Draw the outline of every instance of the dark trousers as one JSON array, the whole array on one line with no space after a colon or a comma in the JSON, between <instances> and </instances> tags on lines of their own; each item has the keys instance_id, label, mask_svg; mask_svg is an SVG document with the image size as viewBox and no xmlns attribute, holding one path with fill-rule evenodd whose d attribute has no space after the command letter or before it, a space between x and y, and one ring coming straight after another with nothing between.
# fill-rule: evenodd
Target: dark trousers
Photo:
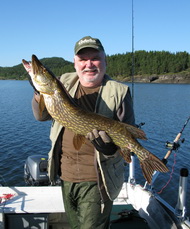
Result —
<instances>
[{"instance_id":1,"label":"dark trousers","mask_svg":"<svg viewBox=\"0 0 190 229\"><path fill-rule=\"evenodd\" d=\"M65 209L69 223L72 229L109 229L109 219L112 207L113 202L109 200L102 205L101 198L99 191L98 186L96 182L85 182L75 183L64 181L62 183L62 187L63 197Z\"/></svg>"}]
</instances>

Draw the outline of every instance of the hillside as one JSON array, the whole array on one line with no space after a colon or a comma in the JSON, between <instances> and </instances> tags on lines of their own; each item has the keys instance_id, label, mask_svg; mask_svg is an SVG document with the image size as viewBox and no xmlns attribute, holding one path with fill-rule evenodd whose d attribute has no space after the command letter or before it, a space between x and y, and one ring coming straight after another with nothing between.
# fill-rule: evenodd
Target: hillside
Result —
<instances>
[{"instance_id":1,"label":"hillside","mask_svg":"<svg viewBox=\"0 0 190 229\"><path fill-rule=\"evenodd\" d=\"M140 50L142 51L137 51L133 54L129 52L124 54L107 55L107 74L113 78L120 81L126 81L130 82L133 74L135 82L158 83L190 83L190 54L186 52L182 52L172 53L165 51L148 51ZM65 60L59 57L53 57L51 58L44 58L40 60L43 64L47 67L57 76L59 76L66 72L73 72L74 70L73 63ZM18 80L27 79L28 75L23 66L21 64L11 67L0 67L0 79L16 79Z\"/></svg>"},{"instance_id":2,"label":"hillside","mask_svg":"<svg viewBox=\"0 0 190 229\"><path fill-rule=\"evenodd\" d=\"M62 58L58 57L54 57L50 58L44 58L40 60L47 68L51 69L51 70L56 76L60 75L64 72L69 72L74 71L73 64L72 62L67 61ZM28 77L28 75L22 64L17 65L12 67L0 67L0 79L15 79L20 80L27 79Z\"/></svg>"}]
</instances>

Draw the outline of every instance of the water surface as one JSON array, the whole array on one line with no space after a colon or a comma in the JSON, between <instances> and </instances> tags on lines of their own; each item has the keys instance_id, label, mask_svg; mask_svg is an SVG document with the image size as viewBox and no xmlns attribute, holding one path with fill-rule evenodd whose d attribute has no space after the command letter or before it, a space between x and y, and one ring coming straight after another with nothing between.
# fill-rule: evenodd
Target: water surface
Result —
<instances>
[{"instance_id":1,"label":"water surface","mask_svg":"<svg viewBox=\"0 0 190 229\"><path fill-rule=\"evenodd\" d=\"M11 186L19 186L24 185L23 176L23 169L25 161L28 156L38 154L47 155L50 149L49 132L51 122L39 122L34 119L31 107L31 101L33 94L33 90L27 81L0 80L0 166L0 183ZM190 85L181 84L177 85L167 84L134 84L134 107L136 118L136 123L145 122L143 129L147 133L148 141L140 141L144 146L160 158L163 158L167 151L165 144L166 141L173 141L183 126L185 122L190 115ZM190 124L189 122L184 131L182 137L186 139L177 152L172 154L168 161L168 167L171 173L173 166L174 170L172 175L170 173L160 175L156 182L157 187L155 191L160 191L172 176L171 180L166 188L162 191L162 196L174 206L177 200L179 177L178 175L182 167L189 168L190 162ZM144 179L142 175L138 160L136 162L136 178L139 183L144 184ZM190 193L188 189L188 211L190 208Z\"/></svg>"}]
</instances>

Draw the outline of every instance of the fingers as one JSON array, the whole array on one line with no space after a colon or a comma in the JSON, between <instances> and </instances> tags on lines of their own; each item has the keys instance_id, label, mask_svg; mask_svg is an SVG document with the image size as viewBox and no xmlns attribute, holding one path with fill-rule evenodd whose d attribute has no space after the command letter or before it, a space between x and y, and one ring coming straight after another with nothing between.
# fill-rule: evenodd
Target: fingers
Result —
<instances>
[{"instance_id":1,"label":"fingers","mask_svg":"<svg viewBox=\"0 0 190 229\"><path fill-rule=\"evenodd\" d=\"M105 143L108 143L112 141L110 137L107 135L105 131L99 131L99 134L102 139Z\"/></svg>"},{"instance_id":2,"label":"fingers","mask_svg":"<svg viewBox=\"0 0 190 229\"><path fill-rule=\"evenodd\" d=\"M92 132L92 133L94 137L94 138L98 138L99 136L99 131L97 129L93 129Z\"/></svg>"},{"instance_id":3,"label":"fingers","mask_svg":"<svg viewBox=\"0 0 190 229\"><path fill-rule=\"evenodd\" d=\"M95 140L93 139L97 139L101 138L103 141L103 142L107 143L111 142L111 138L107 135L105 131L98 131L97 129L93 129L92 132L89 132L86 137L88 139L91 141Z\"/></svg>"},{"instance_id":4,"label":"fingers","mask_svg":"<svg viewBox=\"0 0 190 229\"><path fill-rule=\"evenodd\" d=\"M95 140L94 139L99 137L99 134L97 129L93 129L92 132L89 132L86 137L88 139L91 141Z\"/></svg>"},{"instance_id":5,"label":"fingers","mask_svg":"<svg viewBox=\"0 0 190 229\"><path fill-rule=\"evenodd\" d=\"M89 132L86 137L89 139L96 149L96 150L100 152L104 155L113 157L117 150L117 146L112 142L111 138L107 135L105 131L98 131L97 129L93 129L92 132Z\"/></svg>"}]
</instances>

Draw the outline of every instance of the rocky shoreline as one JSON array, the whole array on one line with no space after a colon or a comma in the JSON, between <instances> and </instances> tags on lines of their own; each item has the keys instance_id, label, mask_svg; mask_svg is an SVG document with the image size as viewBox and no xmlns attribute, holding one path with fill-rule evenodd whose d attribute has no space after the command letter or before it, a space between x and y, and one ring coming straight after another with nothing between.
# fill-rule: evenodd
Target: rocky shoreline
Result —
<instances>
[{"instance_id":1,"label":"rocky shoreline","mask_svg":"<svg viewBox=\"0 0 190 229\"><path fill-rule=\"evenodd\" d=\"M175 74L171 75L159 75L147 76L134 76L134 82L141 83L158 83L179 84L190 84L190 75L188 74L184 75ZM131 79L127 78L123 81L131 82Z\"/></svg>"}]
</instances>

